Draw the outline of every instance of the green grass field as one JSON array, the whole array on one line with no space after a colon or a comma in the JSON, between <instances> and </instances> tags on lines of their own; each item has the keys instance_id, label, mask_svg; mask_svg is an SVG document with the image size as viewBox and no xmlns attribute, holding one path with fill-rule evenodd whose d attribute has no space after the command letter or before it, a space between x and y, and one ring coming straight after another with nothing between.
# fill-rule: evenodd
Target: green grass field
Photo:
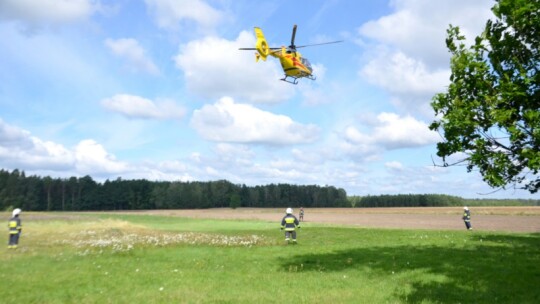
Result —
<instances>
[{"instance_id":1,"label":"green grass field","mask_svg":"<svg viewBox=\"0 0 540 304\"><path fill-rule=\"evenodd\" d=\"M340 303L540 303L540 234L497 233L474 231L396 230L331 227L306 223L298 233L299 245L286 245L278 222L211 220L201 220L172 217L140 215L86 215L51 216L42 214L33 220L23 221L23 233L18 250L1 249L0 277L0 303Z\"/></svg>"}]
</instances>

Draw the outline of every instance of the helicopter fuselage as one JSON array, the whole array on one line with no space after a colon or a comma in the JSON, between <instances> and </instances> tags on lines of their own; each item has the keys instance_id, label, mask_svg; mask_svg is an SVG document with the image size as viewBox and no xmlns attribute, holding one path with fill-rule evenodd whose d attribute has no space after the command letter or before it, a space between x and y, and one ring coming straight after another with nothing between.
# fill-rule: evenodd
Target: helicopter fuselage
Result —
<instances>
[{"instance_id":1,"label":"helicopter fuselage","mask_svg":"<svg viewBox=\"0 0 540 304\"><path fill-rule=\"evenodd\" d=\"M312 74L313 70L309 61L307 58L303 58L299 52L294 52L282 47L281 50L277 50L269 53L271 54L268 54L279 59L285 75L291 77L295 78L308 77Z\"/></svg>"}]
</instances>

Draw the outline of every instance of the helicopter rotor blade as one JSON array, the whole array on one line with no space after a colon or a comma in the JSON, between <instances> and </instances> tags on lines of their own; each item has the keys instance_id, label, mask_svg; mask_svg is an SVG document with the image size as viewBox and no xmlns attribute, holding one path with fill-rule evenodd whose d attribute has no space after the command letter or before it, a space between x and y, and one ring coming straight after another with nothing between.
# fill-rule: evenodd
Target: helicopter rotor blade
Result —
<instances>
[{"instance_id":1,"label":"helicopter rotor blade","mask_svg":"<svg viewBox=\"0 0 540 304\"><path fill-rule=\"evenodd\" d=\"M336 41L321 43L305 45L300 46L296 46L296 48L301 48L305 47L316 46L329 44L340 43L344 41L342 40L338 41Z\"/></svg>"},{"instance_id":2,"label":"helicopter rotor blade","mask_svg":"<svg viewBox=\"0 0 540 304\"><path fill-rule=\"evenodd\" d=\"M293 27L292 35L291 40L291 45L290 47L294 49L295 47L294 43L297 27L296 23Z\"/></svg>"},{"instance_id":3,"label":"helicopter rotor blade","mask_svg":"<svg viewBox=\"0 0 540 304\"><path fill-rule=\"evenodd\" d=\"M239 50L258 50L255 48L239 48ZM280 47L269 47L268 49L273 50L277 50L282 48Z\"/></svg>"}]
</instances>

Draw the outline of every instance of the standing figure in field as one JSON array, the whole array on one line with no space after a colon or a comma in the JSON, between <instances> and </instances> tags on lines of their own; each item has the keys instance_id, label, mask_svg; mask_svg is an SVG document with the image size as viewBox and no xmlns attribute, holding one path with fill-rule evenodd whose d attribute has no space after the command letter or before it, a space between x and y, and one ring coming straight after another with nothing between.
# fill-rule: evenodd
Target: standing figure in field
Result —
<instances>
[{"instance_id":1,"label":"standing figure in field","mask_svg":"<svg viewBox=\"0 0 540 304\"><path fill-rule=\"evenodd\" d=\"M21 211L22 210L18 208L12 211L12 218L10 219L8 223L9 231L9 239L8 248L11 249L16 249L18 245L18 241L22 230L21 221L19 217L19 215Z\"/></svg>"},{"instance_id":2,"label":"standing figure in field","mask_svg":"<svg viewBox=\"0 0 540 304\"><path fill-rule=\"evenodd\" d=\"M292 240L293 244L296 244L297 240L296 239L296 228L300 228L300 224L297 218L293 215L293 211L291 207L286 209L286 214L283 218L281 222L281 230L285 230L285 240L288 244L292 236Z\"/></svg>"},{"instance_id":3,"label":"standing figure in field","mask_svg":"<svg viewBox=\"0 0 540 304\"><path fill-rule=\"evenodd\" d=\"M304 219L304 211L303 207L300 208L299 217L299 221L303 221Z\"/></svg>"},{"instance_id":4,"label":"standing figure in field","mask_svg":"<svg viewBox=\"0 0 540 304\"><path fill-rule=\"evenodd\" d=\"M463 216L462 218L468 230L472 230L472 227L470 222L471 218L470 212L468 207L466 206L465 205L464 210Z\"/></svg>"}]
</instances>

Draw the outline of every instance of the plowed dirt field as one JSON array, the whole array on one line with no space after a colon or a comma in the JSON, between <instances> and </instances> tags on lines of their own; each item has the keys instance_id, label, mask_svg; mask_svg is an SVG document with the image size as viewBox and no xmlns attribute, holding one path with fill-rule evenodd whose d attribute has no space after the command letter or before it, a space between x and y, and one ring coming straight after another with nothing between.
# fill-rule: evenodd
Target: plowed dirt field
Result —
<instances>
[{"instance_id":1,"label":"plowed dirt field","mask_svg":"<svg viewBox=\"0 0 540 304\"><path fill-rule=\"evenodd\" d=\"M411 229L466 229L461 217L463 209L456 207L419 207L415 208L305 208L304 222L376 228ZM520 232L533 232L540 233L540 207L470 207L473 230ZM214 209L190 210L157 210L122 212L120 213L149 214L195 218L253 220L275 221L277 226L284 215L285 208L240 208L236 209L224 208L216 208ZM297 217L299 208L294 208L294 212Z\"/></svg>"}]
</instances>

